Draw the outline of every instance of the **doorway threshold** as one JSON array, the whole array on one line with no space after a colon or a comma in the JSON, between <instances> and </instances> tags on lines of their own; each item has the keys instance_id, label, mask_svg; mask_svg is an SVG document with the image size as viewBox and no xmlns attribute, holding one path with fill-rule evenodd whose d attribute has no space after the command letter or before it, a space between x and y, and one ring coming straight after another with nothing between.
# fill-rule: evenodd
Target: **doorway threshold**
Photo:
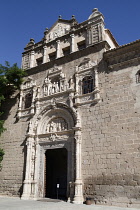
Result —
<instances>
[{"instance_id":1,"label":"doorway threshold","mask_svg":"<svg viewBox=\"0 0 140 210\"><path fill-rule=\"evenodd\" d=\"M36 201L47 202L55 202L53 203L62 202L66 202L63 200L57 199L47 198L43 198Z\"/></svg>"}]
</instances>

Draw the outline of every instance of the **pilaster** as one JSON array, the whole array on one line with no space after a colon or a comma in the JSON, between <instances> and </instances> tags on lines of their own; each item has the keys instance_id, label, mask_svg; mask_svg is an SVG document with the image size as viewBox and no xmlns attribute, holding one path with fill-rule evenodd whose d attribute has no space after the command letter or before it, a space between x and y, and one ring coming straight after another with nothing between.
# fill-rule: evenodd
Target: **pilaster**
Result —
<instances>
[{"instance_id":1,"label":"pilaster","mask_svg":"<svg viewBox=\"0 0 140 210\"><path fill-rule=\"evenodd\" d=\"M34 67L34 58L35 52L33 51L31 51L30 60L30 68Z\"/></svg>"},{"instance_id":2,"label":"pilaster","mask_svg":"<svg viewBox=\"0 0 140 210\"><path fill-rule=\"evenodd\" d=\"M98 74L98 72L97 65L94 69L95 75L95 88L96 92L95 97L96 99L100 99L99 88Z\"/></svg>"},{"instance_id":3,"label":"pilaster","mask_svg":"<svg viewBox=\"0 0 140 210\"><path fill-rule=\"evenodd\" d=\"M47 56L47 46L42 47L44 48L43 59L43 63L46 63L48 61Z\"/></svg>"},{"instance_id":4,"label":"pilaster","mask_svg":"<svg viewBox=\"0 0 140 210\"><path fill-rule=\"evenodd\" d=\"M69 35L71 36L71 42L70 49L71 53L75 52L75 35L73 34Z\"/></svg>"},{"instance_id":5,"label":"pilaster","mask_svg":"<svg viewBox=\"0 0 140 210\"><path fill-rule=\"evenodd\" d=\"M82 180L81 165L81 145L82 141L81 141L82 139L81 134L81 130L79 129L75 131L75 135L76 147L76 173L75 188L75 193L74 200L73 202L77 204L82 204L84 199L83 198L83 185Z\"/></svg>"},{"instance_id":6,"label":"pilaster","mask_svg":"<svg viewBox=\"0 0 140 210\"><path fill-rule=\"evenodd\" d=\"M57 58L59 58L61 56L60 53L60 40L55 41L57 42L56 57Z\"/></svg>"}]
</instances>

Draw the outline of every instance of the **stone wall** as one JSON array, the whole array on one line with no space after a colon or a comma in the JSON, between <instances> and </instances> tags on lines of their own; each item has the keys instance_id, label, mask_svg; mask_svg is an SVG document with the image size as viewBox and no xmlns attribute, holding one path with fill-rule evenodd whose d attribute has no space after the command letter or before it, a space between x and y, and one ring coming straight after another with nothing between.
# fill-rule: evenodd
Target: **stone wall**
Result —
<instances>
[{"instance_id":1,"label":"stone wall","mask_svg":"<svg viewBox=\"0 0 140 210\"><path fill-rule=\"evenodd\" d=\"M63 71L69 79L75 72L75 66L80 64L84 57L88 57L92 61L99 60L99 85L101 101L96 104L88 104L80 107L80 112L82 124L82 173L84 193L84 197L91 197L95 203L133 207L140 207L140 168L139 164L140 160L140 146L139 142L140 132L140 93L139 88L140 84L136 84L136 80L135 76L140 67L140 66L135 63L122 67L109 68L109 64L104 60L102 59L104 48L98 45L75 53L55 61L58 66L62 66ZM22 186L25 174L26 150L26 135L29 122L28 117L18 121L16 119L16 115L18 108L18 95L15 94L9 102L5 104L5 110L7 110L4 116L6 130L1 137L1 147L4 148L5 153L3 163L2 161L3 167L0 173L0 193L3 194L20 195L22 192ZM47 73L47 69L53 68L54 62L48 63L29 70L29 74L35 80L37 85L43 85Z\"/></svg>"},{"instance_id":2,"label":"stone wall","mask_svg":"<svg viewBox=\"0 0 140 210\"><path fill-rule=\"evenodd\" d=\"M140 116L139 105L136 106L136 92L138 96L138 91L139 85L136 87L135 75L139 68L138 66L136 67L129 67L115 71L108 72L108 70L99 72L99 79L101 94L101 102L94 106L86 106L81 108L83 141L82 146L82 152L83 158L82 163L84 186L84 193L85 197L90 197L97 203L99 203L132 207L140 207L140 169L139 165L140 157L140 143L139 139L140 135Z\"/></svg>"},{"instance_id":3,"label":"stone wall","mask_svg":"<svg viewBox=\"0 0 140 210\"><path fill-rule=\"evenodd\" d=\"M18 102L17 104L18 98L18 94L16 93L12 98L4 103L5 112L2 119L6 120L4 126L7 130L2 134L0 144L1 144L1 148L3 148L5 153L4 158L2 162L2 169L0 172L0 193L2 194L15 195L21 195L22 191L22 182L23 184L25 166L26 148L25 142L26 138L25 134L26 134L28 122L27 124L26 120L22 122L17 122L16 119L16 115L18 107Z\"/></svg>"}]
</instances>

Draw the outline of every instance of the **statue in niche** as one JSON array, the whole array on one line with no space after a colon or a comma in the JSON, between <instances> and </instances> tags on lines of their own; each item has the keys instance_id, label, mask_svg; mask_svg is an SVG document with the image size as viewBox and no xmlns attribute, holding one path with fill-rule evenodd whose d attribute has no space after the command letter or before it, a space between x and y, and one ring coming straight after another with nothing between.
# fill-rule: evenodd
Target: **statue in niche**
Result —
<instances>
[{"instance_id":1,"label":"statue in niche","mask_svg":"<svg viewBox=\"0 0 140 210\"><path fill-rule=\"evenodd\" d=\"M50 95L51 94L50 89L52 88L50 88L52 84L51 83L50 79L47 77L46 77L44 81L44 92L46 95Z\"/></svg>"},{"instance_id":2,"label":"statue in niche","mask_svg":"<svg viewBox=\"0 0 140 210\"><path fill-rule=\"evenodd\" d=\"M51 82L48 88L48 95L51 95L52 93L52 84Z\"/></svg>"},{"instance_id":3,"label":"statue in niche","mask_svg":"<svg viewBox=\"0 0 140 210\"><path fill-rule=\"evenodd\" d=\"M54 124L53 120L50 124L49 128L49 132L54 132Z\"/></svg>"},{"instance_id":4,"label":"statue in niche","mask_svg":"<svg viewBox=\"0 0 140 210\"><path fill-rule=\"evenodd\" d=\"M56 82L54 82L52 86L53 87L52 90L53 88L52 93L56 93Z\"/></svg>"},{"instance_id":5,"label":"statue in niche","mask_svg":"<svg viewBox=\"0 0 140 210\"><path fill-rule=\"evenodd\" d=\"M59 92L59 86L57 81L56 84L56 92Z\"/></svg>"}]
</instances>

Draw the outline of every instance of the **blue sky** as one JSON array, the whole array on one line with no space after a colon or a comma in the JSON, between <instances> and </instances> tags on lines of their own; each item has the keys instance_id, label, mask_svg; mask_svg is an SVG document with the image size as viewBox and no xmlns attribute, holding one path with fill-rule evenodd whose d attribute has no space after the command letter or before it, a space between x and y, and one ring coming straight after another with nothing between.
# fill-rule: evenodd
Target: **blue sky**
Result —
<instances>
[{"instance_id":1,"label":"blue sky","mask_svg":"<svg viewBox=\"0 0 140 210\"><path fill-rule=\"evenodd\" d=\"M105 18L106 28L110 29L115 38L120 45L126 44L134 41L140 38L140 0L69 0L71 1L63 0L0 0L0 59L0 63L3 64L8 61L12 64L17 62L20 67L22 53L26 44L28 43L30 38L34 38L36 42L40 41L43 37L43 34L46 27L50 28L55 22L61 14L63 19L71 19L72 14L73 16L74 14L78 22L82 22L88 19L89 16L92 12L92 8L98 8L100 12L102 12Z\"/></svg>"}]
</instances>

